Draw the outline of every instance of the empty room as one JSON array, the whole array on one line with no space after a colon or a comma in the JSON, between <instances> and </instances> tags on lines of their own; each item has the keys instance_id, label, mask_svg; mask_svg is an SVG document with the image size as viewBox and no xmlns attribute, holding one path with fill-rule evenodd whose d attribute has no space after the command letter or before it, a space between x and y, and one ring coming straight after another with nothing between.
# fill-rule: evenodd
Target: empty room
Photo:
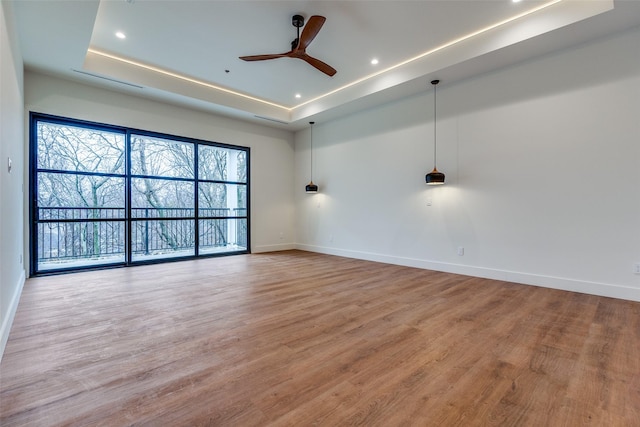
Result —
<instances>
[{"instance_id":1,"label":"empty room","mask_svg":"<svg viewBox=\"0 0 640 427\"><path fill-rule=\"evenodd\" d=\"M640 419L640 0L287 1L175 0L0 0L0 426L481 426L639 426Z\"/></svg>"}]
</instances>

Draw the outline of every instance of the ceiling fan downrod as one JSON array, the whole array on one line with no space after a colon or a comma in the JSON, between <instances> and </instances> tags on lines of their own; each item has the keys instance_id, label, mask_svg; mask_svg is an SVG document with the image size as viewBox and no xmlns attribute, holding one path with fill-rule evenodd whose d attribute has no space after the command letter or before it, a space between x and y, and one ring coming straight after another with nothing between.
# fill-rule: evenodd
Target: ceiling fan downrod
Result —
<instances>
[{"instance_id":1,"label":"ceiling fan downrod","mask_svg":"<svg viewBox=\"0 0 640 427\"><path fill-rule=\"evenodd\" d=\"M296 39L291 42L291 48L292 50L296 48L298 46L300 34L300 28L304 26L304 17L301 15L294 15L292 18L292 24L297 30L297 35Z\"/></svg>"}]
</instances>

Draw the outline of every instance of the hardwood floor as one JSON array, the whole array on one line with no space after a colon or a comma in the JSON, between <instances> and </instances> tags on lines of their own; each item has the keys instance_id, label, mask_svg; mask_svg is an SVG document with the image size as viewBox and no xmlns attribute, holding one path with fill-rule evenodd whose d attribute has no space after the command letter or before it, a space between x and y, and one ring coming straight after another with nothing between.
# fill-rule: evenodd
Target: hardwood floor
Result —
<instances>
[{"instance_id":1,"label":"hardwood floor","mask_svg":"<svg viewBox=\"0 0 640 427\"><path fill-rule=\"evenodd\" d=\"M26 283L0 369L0 426L100 425L205 426L327 426L350 425L381 426L491 425L510 426L640 426L640 303L297 251L288 251L36 278Z\"/></svg>"}]
</instances>

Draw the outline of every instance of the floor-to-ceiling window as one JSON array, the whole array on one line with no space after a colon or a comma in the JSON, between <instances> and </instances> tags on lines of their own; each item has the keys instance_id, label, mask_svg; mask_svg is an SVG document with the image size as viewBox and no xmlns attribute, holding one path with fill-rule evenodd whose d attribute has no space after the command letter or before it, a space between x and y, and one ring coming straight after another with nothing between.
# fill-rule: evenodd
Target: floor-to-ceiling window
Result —
<instances>
[{"instance_id":1,"label":"floor-to-ceiling window","mask_svg":"<svg viewBox=\"0 0 640 427\"><path fill-rule=\"evenodd\" d=\"M247 253L249 249L248 198L249 148L235 146L37 114L31 114L30 194L31 198L31 274L87 268L108 265L123 265L216 254Z\"/></svg>"}]
</instances>

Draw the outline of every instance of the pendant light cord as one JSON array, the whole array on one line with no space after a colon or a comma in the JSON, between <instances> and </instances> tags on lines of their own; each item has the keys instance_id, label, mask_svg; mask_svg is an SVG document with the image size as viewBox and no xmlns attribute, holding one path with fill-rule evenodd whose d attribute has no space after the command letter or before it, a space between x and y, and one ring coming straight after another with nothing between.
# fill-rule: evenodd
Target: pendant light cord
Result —
<instances>
[{"instance_id":1,"label":"pendant light cord","mask_svg":"<svg viewBox=\"0 0 640 427\"><path fill-rule=\"evenodd\" d=\"M436 126L437 120L436 97L437 91L436 86L439 81L432 82L432 83L434 87L434 169L437 169L437 151Z\"/></svg>"},{"instance_id":2,"label":"pendant light cord","mask_svg":"<svg viewBox=\"0 0 640 427\"><path fill-rule=\"evenodd\" d=\"M312 183L313 171L313 124L316 122L309 122L310 124L310 180Z\"/></svg>"}]
</instances>

